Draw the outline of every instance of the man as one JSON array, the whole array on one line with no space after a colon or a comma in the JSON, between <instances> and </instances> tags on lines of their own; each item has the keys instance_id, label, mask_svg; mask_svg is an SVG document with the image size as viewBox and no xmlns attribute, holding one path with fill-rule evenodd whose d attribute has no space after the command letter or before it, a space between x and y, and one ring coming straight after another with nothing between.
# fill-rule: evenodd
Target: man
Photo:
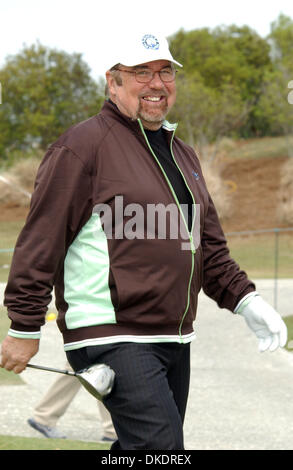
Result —
<instances>
[{"instance_id":1,"label":"man","mask_svg":"<svg viewBox=\"0 0 293 470\"><path fill-rule=\"evenodd\" d=\"M112 57L106 75L110 98L98 115L71 128L50 147L39 169L29 216L17 242L4 301L12 324L2 347L2 367L20 373L38 349L40 330L54 285L59 327L63 335L68 359L73 369L79 370L95 363L106 363L116 372L114 390L102 400L111 414L118 438L111 449L184 449L183 424L189 388L190 343L194 337L193 323L196 313L198 294L201 288L222 307L242 315L260 340L260 350L273 350L286 343L286 327L279 314L258 295L253 284L230 257L216 211L205 184L198 159L192 149L175 136L175 127L164 120L176 99L175 66L182 66L173 59L165 39L150 32L116 44L116 56ZM175 237L173 229L176 219L181 225ZM157 217L149 220L155 206ZM160 222L166 217L163 232Z\"/></svg>"}]
</instances>

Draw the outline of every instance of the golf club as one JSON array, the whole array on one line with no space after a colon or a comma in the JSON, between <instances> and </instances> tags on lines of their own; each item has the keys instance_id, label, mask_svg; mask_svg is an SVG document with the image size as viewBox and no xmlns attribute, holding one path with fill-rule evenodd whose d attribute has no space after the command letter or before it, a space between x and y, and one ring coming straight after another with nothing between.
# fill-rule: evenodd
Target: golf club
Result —
<instances>
[{"instance_id":1,"label":"golf club","mask_svg":"<svg viewBox=\"0 0 293 470\"><path fill-rule=\"evenodd\" d=\"M114 371L108 366L104 364L97 364L90 367L79 372L73 372L68 370L64 370L47 367L28 363L26 367L53 372L64 374L76 377L86 389L90 393L96 398L100 400L111 392L113 387L115 375Z\"/></svg>"}]
</instances>

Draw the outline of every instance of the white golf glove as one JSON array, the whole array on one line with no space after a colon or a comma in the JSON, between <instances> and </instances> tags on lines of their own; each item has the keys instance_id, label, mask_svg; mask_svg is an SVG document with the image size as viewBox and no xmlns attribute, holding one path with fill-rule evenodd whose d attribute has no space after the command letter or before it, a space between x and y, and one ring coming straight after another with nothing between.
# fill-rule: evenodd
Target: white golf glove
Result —
<instances>
[{"instance_id":1,"label":"white golf glove","mask_svg":"<svg viewBox=\"0 0 293 470\"><path fill-rule=\"evenodd\" d=\"M248 326L256 335L259 340L259 351L262 352L267 350L274 351L279 347L284 347L287 341L287 329L286 325L279 314L275 310L275 309L262 299L262 297L255 292L244 297L239 303L234 312L243 316Z\"/></svg>"}]
</instances>

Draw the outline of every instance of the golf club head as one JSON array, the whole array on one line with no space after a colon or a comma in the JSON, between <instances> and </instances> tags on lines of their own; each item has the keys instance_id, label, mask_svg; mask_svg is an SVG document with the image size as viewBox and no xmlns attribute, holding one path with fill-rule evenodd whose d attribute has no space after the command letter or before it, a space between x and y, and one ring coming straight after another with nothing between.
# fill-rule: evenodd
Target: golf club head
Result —
<instances>
[{"instance_id":1,"label":"golf club head","mask_svg":"<svg viewBox=\"0 0 293 470\"><path fill-rule=\"evenodd\" d=\"M90 393L96 398L100 400L111 392L114 382L115 374L113 370L108 366L104 364L98 364L90 367L80 372L76 372L76 376L81 383L86 389Z\"/></svg>"}]
</instances>

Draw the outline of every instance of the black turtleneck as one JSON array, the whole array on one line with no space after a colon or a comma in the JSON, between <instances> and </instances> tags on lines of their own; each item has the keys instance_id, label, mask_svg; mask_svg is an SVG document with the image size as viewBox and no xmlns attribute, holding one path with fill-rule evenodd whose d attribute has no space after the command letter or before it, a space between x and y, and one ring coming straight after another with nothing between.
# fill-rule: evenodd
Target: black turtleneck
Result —
<instances>
[{"instance_id":1,"label":"black turtleneck","mask_svg":"<svg viewBox=\"0 0 293 470\"><path fill-rule=\"evenodd\" d=\"M158 130L152 131L153 130L144 129L149 142L155 154L163 168L174 190L180 205L184 205L188 207L188 227L191 231L192 221L192 209L193 201L191 195L175 162L174 162L166 136L162 128ZM107 100L118 109L117 105L110 99Z\"/></svg>"},{"instance_id":2,"label":"black turtleneck","mask_svg":"<svg viewBox=\"0 0 293 470\"><path fill-rule=\"evenodd\" d=\"M188 205L188 222L189 230L191 230L192 216L192 207L193 201L190 193L176 164L173 159L165 134L162 128L154 131L146 129L144 130L151 146L155 154L163 168L172 186L181 206L183 204Z\"/></svg>"}]
</instances>

